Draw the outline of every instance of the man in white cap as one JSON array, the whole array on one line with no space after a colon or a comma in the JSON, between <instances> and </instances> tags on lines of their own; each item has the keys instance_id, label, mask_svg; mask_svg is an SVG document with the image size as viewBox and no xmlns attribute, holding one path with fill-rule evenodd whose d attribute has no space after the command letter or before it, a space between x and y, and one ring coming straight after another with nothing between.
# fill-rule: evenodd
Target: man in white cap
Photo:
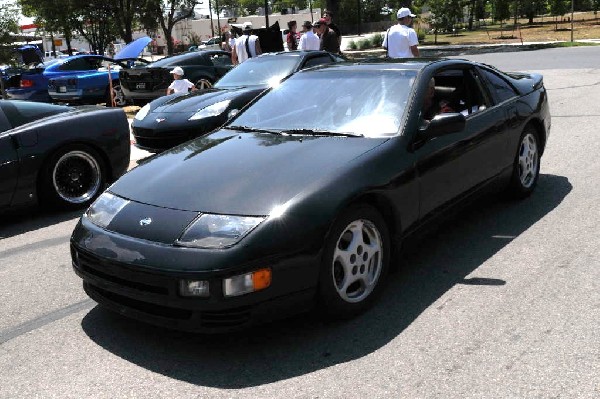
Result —
<instances>
[{"instance_id":1,"label":"man in white cap","mask_svg":"<svg viewBox=\"0 0 600 399\"><path fill-rule=\"evenodd\" d=\"M193 83L187 79L183 79L184 72L181 67L176 67L170 71L170 74L173 74L174 79L167 89L167 95L175 93L187 93L190 89L193 91L198 90Z\"/></svg>"},{"instance_id":2,"label":"man in white cap","mask_svg":"<svg viewBox=\"0 0 600 399\"><path fill-rule=\"evenodd\" d=\"M412 20L416 15L413 14L409 8L400 8L397 13L398 24L394 25L387 31L382 45L385 50L386 48L388 57L393 58L410 58L419 56L418 43L418 38L415 30L410 27Z\"/></svg>"}]
</instances>

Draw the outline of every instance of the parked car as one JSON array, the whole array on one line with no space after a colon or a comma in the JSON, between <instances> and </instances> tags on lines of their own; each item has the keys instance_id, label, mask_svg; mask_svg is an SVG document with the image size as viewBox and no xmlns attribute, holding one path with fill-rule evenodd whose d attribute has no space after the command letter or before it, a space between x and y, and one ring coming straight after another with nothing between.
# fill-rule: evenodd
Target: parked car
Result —
<instances>
[{"instance_id":1,"label":"parked car","mask_svg":"<svg viewBox=\"0 0 600 399\"><path fill-rule=\"evenodd\" d=\"M301 71L262 95L219 130L162 153L130 171L110 187L83 215L70 238L73 265L91 299L122 315L169 328L211 332L238 328L314 307L330 317L347 318L363 311L377 298L385 282L393 248L432 221L487 190L502 188L520 199L532 193L538 180L540 160L547 142L551 123L547 95L541 74L503 73L493 68L465 60L407 60L333 64ZM448 101L457 108L426 121L424 105L432 94L434 102Z\"/></svg>"},{"instance_id":2,"label":"parked car","mask_svg":"<svg viewBox=\"0 0 600 399\"><path fill-rule=\"evenodd\" d=\"M149 37L142 37L122 48L113 58L97 55L85 55L70 61L66 67L61 68L69 73L49 79L47 91L53 101L86 104L96 104L102 102L109 104L114 100L114 105L119 106L127 105L119 82L119 71L128 68L148 64L149 62L138 57L151 40ZM109 67L110 71L110 82L109 79Z\"/></svg>"},{"instance_id":3,"label":"parked car","mask_svg":"<svg viewBox=\"0 0 600 399\"><path fill-rule=\"evenodd\" d=\"M15 99L48 102L54 101L53 96L57 100L66 101L106 101L109 95L108 88L108 72L104 70L96 75L99 69L104 68L104 63L123 62L130 59L136 58L145 46L138 50L139 42L135 41L125 48L113 58L93 54L72 56L62 59L54 59L42 62L32 69L21 75L19 87L8 88L7 92L11 99ZM78 86L79 75L87 82L86 75L95 75L93 80L97 81L97 85L86 85L86 91ZM118 71L113 73L115 93L119 99ZM54 82L52 97L49 92L49 80L61 78L61 83Z\"/></svg>"},{"instance_id":4,"label":"parked car","mask_svg":"<svg viewBox=\"0 0 600 399\"><path fill-rule=\"evenodd\" d=\"M174 79L170 72L174 67L179 66L184 70L184 77L194 83L197 88L207 88L212 86L215 82L232 68L231 55L227 52L219 50L200 50L163 58L145 67L122 70L119 77L124 95L128 101L137 102L147 102L166 94L167 88Z\"/></svg>"},{"instance_id":5,"label":"parked car","mask_svg":"<svg viewBox=\"0 0 600 399\"><path fill-rule=\"evenodd\" d=\"M45 69L59 62L59 59L52 59L47 61L38 63L25 68L21 73L13 75L9 80L5 90L10 99L16 99L43 102L52 102L47 90L48 78L44 75Z\"/></svg>"},{"instance_id":6,"label":"parked car","mask_svg":"<svg viewBox=\"0 0 600 399\"><path fill-rule=\"evenodd\" d=\"M62 208L75 208L89 205L104 189L107 184L112 182L127 170L129 164L130 150L129 125L125 114L122 109L99 107L76 108L25 101L2 100L0 104L0 210L13 209L20 206L39 204Z\"/></svg>"},{"instance_id":7,"label":"parked car","mask_svg":"<svg viewBox=\"0 0 600 399\"><path fill-rule=\"evenodd\" d=\"M201 42L201 44L196 48L199 50L217 49L221 49L221 38L220 36L218 37L214 37L206 41Z\"/></svg>"},{"instance_id":8,"label":"parked car","mask_svg":"<svg viewBox=\"0 0 600 399\"><path fill-rule=\"evenodd\" d=\"M141 108L133 120L132 129L136 145L140 148L154 152L159 152L211 131L220 126L258 95L267 88L299 70L313 66L343 61L341 57L322 51L307 52L297 51L291 52L269 53L250 59L239 65L220 79L212 88L183 95L162 96Z\"/></svg>"}]
</instances>

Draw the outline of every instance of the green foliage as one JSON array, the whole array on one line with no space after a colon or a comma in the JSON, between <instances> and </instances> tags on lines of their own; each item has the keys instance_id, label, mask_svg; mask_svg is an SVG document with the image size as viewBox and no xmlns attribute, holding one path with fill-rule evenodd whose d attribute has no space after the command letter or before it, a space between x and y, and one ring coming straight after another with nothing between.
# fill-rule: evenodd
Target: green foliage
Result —
<instances>
[{"instance_id":1,"label":"green foliage","mask_svg":"<svg viewBox=\"0 0 600 399\"><path fill-rule=\"evenodd\" d=\"M566 0L550 0L548 1L549 11L552 16L560 16L565 14L569 9L570 5L570 1Z\"/></svg>"},{"instance_id":2,"label":"green foliage","mask_svg":"<svg viewBox=\"0 0 600 399\"><path fill-rule=\"evenodd\" d=\"M416 31L419 42L423 42L425 40L426 36L426 31L424 28L418 27L414 30Z\"/></svg>"},{"instance_id":3,"label":"green foliage","mask_svg":"<svg viewBox=\"0 0 600 399\"><path fill-rule=\"evenodd\" d=\"M370 40L366 38L362 39L360 39L357 44L358 51L359 50L363 50L367 49L372 48L372 44Z\"/></svg>"},{"instance_id":4,"label":"green foliage","mask_svg":"<svg viewBox=\"0 0 600 399\"><path fill-rule=\"evenodd\" d=\"M384 35L380 33L378 33L373 35L369 38L371 45L371 47L376 48L378 48L382 46L384 38Z\"/></svg>"},{"instance_id":5,"label":"green foliage","mask_svg":"<svg viewBox=\"0 0 600 399\"><path fill-rule=\"evenodd\" d=\"M14 63L15 53L9 48L5 48L4 45L12 43L12 39L9 33L16 33L19 31L18 22L18 12L7 4L2 4L0 7L0 64L10 64Z\"/></svg>"},{"instance_id":6,"label":"green foliage","mask_svg":"<svg viewBox=\"0 0 600 399\"><path fill-rule=\"evenodd\" d=\"M347 48L350 50L357 50L358 48L357 43L353 40L352 40L348 43Z\"/></svg>"}]
</instances>

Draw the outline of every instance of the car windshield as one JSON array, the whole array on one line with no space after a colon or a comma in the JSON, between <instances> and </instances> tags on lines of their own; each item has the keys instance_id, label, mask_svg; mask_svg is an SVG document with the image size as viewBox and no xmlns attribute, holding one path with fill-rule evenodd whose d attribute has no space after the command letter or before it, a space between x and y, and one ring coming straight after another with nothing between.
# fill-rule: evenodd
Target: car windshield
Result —
<instances>
[{"instance_id":1,"label":"car windshield","mask_svg":"<svg viewBox=\"0 0 600 399\"><path fill-rule=\"evenodd\" d=\"M265 85L272 86L294 71L299 61L299 57L290 56L278 57L264 56L259 59L246 61L240 64L223 76L214 86L217 88L226 88L248 86L256 86Z\"/></svg>"},{"instance_id":2,"label":"car windshield","mask_svg":"<svg viewBox=\"0 0 600 399\"><path fill-rule=\"evenodd\" d=\"M300 134L310 132L317 134L344 134L371 137L387 137L399 134L407 103L417 72L413 70L355 70L323 69L294 75L279 86L269 92L231 122L232 127L239 126L247 129Z\"/></svg>"}]
</instances>

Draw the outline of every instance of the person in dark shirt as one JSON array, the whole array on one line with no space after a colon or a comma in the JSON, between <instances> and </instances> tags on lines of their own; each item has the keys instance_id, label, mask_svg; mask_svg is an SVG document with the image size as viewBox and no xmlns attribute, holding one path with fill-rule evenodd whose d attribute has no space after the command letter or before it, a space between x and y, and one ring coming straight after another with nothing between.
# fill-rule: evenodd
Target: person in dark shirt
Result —
<instances>
[{"instance_id":1,"label":"person in dark shirt","mask_svg":"<svg viewBox=\"0 0 600 399\"><path fill-rule=\"evenodd\" d=\"M340 48L341 46L341 38L342 40L341 32L338 26L332 21L333 17L333 13L329 10L325 10L323 13L323 19L325 19L325 22L330 30L334 31L337 36L338 41Z\"/></svg>"},{"instance_id":2,"label":"person in dark shirt","mask_svg":"<svg viewBox=\"0 0 600 399\"><path fill-rule=\"evenodd\" d=\"M340 43L337 36L335 32L328 27L324 18L321 18L319 21L315 22L314 27L316 27L316 31L320 38L320 50L324 50L330 52L334 54L340 54Z\"/></svg>"}]
</instances>

